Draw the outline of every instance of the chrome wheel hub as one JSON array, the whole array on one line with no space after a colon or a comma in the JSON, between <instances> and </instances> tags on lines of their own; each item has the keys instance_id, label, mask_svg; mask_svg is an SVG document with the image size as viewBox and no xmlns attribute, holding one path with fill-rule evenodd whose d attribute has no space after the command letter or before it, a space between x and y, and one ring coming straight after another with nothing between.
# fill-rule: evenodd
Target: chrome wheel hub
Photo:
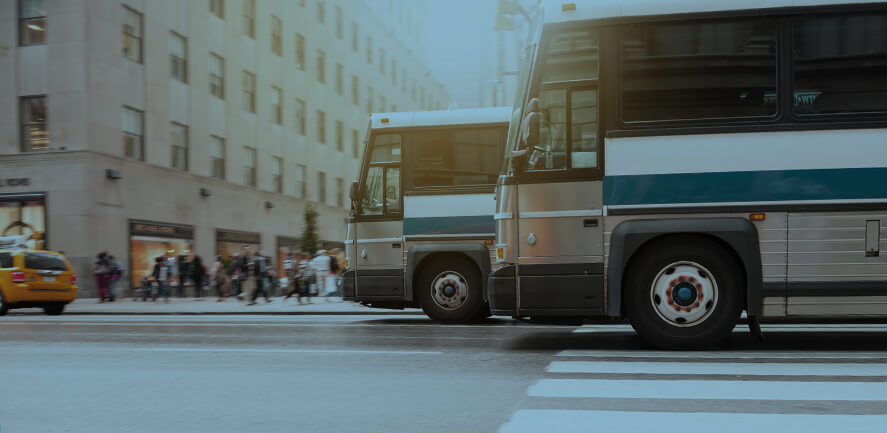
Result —
<instances>
[{"instance_id":1,"label":"chrome wheel hub","mask_svg":"<svg viewBox=\"0 0 887 433\"><path fill-rule=\"evenodd\" d=\"M706 320L714 310L718 300L718 288L717 283L710 272L703 266L695 262L681 261L669 265L663 268L654 279L650 291L650 300L655 311L663 320L674 326L687 327L698 325Z\"/></svg>"},{"instance_id":2,"label":"chrome wheel hub","mask_svg":"<svg viewBox=\"0 0 887 433\"><path fill-rule=\"evenodd\" d=\"M447 310L454 310L459 308L464 304L468 297L469 291L467 280L460 274L454 271L444 271L434 278L430 288L433 300L436 305Z\"/></svg>"}]
</instances>

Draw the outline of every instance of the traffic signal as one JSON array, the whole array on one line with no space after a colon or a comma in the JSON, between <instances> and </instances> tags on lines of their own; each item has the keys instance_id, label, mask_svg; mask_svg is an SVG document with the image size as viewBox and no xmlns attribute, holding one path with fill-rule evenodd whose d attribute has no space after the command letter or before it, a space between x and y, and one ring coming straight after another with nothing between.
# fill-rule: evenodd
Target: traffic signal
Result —
<instances>
[{"instance_id":1,"label":"traffic signal","mask_svg":"<svg viewBox=\"0 0 887 433\"><path fill-rule=\"evenodd\" d=\"M509 16L521 13L522 9L519 3L515 0L498 0L496 20L496 24L494 28L495 31L509 30L513 30L515 26L514 19Z\"/></svg>"}]
</instances>

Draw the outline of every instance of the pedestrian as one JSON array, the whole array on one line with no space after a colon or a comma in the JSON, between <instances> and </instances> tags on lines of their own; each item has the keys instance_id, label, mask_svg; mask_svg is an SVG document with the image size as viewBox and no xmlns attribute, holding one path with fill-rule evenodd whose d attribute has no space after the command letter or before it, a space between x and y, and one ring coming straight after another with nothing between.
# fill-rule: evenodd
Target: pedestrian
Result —
<instances>
[{"instance_id":1,"label":"pedestrian","mask_svg":"<svg viewBox=\"0 0 887 433\"><path fill-rule=\"evenodd\" d=\"M327 299L329 302L329 297L334 295L337 293L338 283L338 274L340 269L338 264L337 255L337 250L335 249L328 251L330 261L330 270L327 276L325 285L327 292Z\"/></svg>"},{"instance_id":2,"label":"pedestrian","mask_svg":"<svg viewBox=\"0 0 887 433\"><path fill-rule=\"evenodd\" d=\"M165 285L171 293L173 285L180 286L177 282L179 278L177 270L178 270L178 266L176 257L170 256L167 252L163 256L169 272L169 275Z\"/></svg>"},{"instance_id":3,"label":"pedestrian","mask_svg":"<svg viewBox=\"0 0 887 433\"><path fill-rule=\"evenodd\" d=\"M301 254L294 255L289 253L287 260L289 264L286 275L287 279L286 295L283 300L289 299L291 296L295 296L299 304L303 304L303 286L305 285L303 272L305 267L302 265ZM285 267L287 267L287 263L285 260Z\"/></svg>"},{"instance_id":4,"label":"pedestrian","mask_svg":"<svg viewBox=\"0 0 887 433\"><path fill-rule=\"evenodd\" d=\"M236 288L237 292L236 296L238 300L244 300L244 295L248 300L251 295L253 287L253 281L250 277L251 273L250 271L252 264L251 259L251 249L249 245L243 245L241 252L235 260L235 272L237 284Z\"/></svg>"},{"instance_id":5,"label":"pedestrian","mask_svg":"<svg viewBox=\"0 0 887 433\"><path fill-rule=\"evenodd\" d=\"M226 276L224 264L221 255L216 255L215 260L210 270L210 282L218 297L218 302L223 301L227 298L227 294L223 291L223 287L226 282Z\"/></svg>"},{"instance_id":6,"label":"pedestrian","mask_svg":"<svg viewBox=\"0 0 887 433\"><path fill-rule=\"evenodd\" d=\"M108 257L111 267L111 277L108 284L109 294L109 302L113 302L117 297L117 290L116 286L123 276L124 270L122 263L113 256L109 254Z\"/></svg>"},{"instance_id":7,"label":"pedestrian","mask_svg":"<svg viewBox=\"0 0 887 433\"><path fill-rule=\"evenodd\" d=\"M202 295L206 271L199 256L192 252L191 255L191 259L189 263L189 269L191 272L191 280L195 291L194 297L198 299L202 298Z\"/></svg>"},{"instance_id":8,"label":"pedestrian","mask_svg":"<svg viewBox=\"0 0 887 433\"><path fill-rule=\"evenodd\" d=\"M157 286L156 291L152 291L153 297L152 301L156 301L158 294L164 298L165 302L169 303L169 297L170 295L168 282L173 280L173 267L170 261L162 256L160 256L155 259L155 265L151 276L156 283Z\"/></svg>"},{"instance_id":9,"label":"pedestrian","mask_svg":"<svg viewBox=\"0 0 887 433\"><path fill-rule=\"evenodd\" d=\"M185 286L191 282L191 276L190 263L187 256L185 254L181 254L176 258L177 272L178 278L177 297L182 298L186 296Z\"/></svg>"},{"instance_id":10,"label":"pedestrian","mask_svg":"<svg viewBox=\"0 0 887 433\"><path fill-rule=\"evenodd\" d=\"M99 297L99 303L104 303L110 296L108 286L112 273L111 263L110 263L107 252L100 252L97 256L97 260L94 265L93 273Z\"/></svg>"},{"instance_id":11,"label":"pedestrian","mask_svg":"<svg viewBox=\"0 0 887 433\"><path fill-rule=\"evenodd\" d=\"M252 262L252 280L253 278L255 288L248 304L249 305L255 305L257 299L260 294L264 296L266 303L270 303L271 301L263 281L267 278L268 267L266 259L261 250L257 250L254 260Z\"/></svg>"},{"instance_id":12,"label":"pedestrian","mask_svg":"<svg viewBox=\"0 0 887 433\"><path fill-rule=\"evenodd\" d=\"M312 266L315 272L316 293L320 296L326 296L327 289L325 288L326 278L330 272L330 257L327 255L325 250L320 250L312 261Z\"/></svg>"}]
</instances>

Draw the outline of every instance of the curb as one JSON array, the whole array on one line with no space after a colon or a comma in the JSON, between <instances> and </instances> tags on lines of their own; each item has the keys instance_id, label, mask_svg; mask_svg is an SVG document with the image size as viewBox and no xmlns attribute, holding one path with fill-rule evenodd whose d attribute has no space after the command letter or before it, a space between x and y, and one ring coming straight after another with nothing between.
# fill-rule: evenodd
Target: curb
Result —
<instances>
[{"instance_id":1,"label":"curb","mask_svg":"<svg viewBox=\"0 0 887 433\"><path fill-rule=\"evenodd\" d=\"M362 311L358 312L338 312L306 311L302 312L296 311L246 311L224 312L120 312L100 312L96 311L80 312L69 312L65 311L62 316L71 315L171 315L215 315L219 316L236 315L335 315L339 316L344 315L419 315L423 313L400 311L384 311L374 312L370 311L366 312ZM45 315L41 312L35 312L33 313L17 313L20 315ZM8 315L14 315L18 314L11 311Z\"/></svg>"}]
</instances>

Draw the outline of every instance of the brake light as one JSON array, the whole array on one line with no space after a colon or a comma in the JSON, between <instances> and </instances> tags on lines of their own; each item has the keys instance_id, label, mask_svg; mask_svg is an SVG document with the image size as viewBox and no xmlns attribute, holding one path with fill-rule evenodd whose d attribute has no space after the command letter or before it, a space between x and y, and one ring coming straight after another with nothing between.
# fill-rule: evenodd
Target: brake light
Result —
<instances>
[{"instance_id":1,"label":"brake light","mask_svg":"<svg viewBox=\"0 0 887 433\"><path fill-rule=\"evenodd\" d=\"M13 271L12 273L11 271L12 282L15 283L23 283L26 281L25 278L25 273L21 271Z\"/></svg>"},{"instance_id":2,"label":"brake light","mask_svg":"<svg viewBox=\"0 0 887 433\"><path fill-rule=\"evenodd\" d=\"M75 283L77 279L76 280L76 276L72 275L71 274L70 281L71 283Z\"/></svg>"}]
</instances>

